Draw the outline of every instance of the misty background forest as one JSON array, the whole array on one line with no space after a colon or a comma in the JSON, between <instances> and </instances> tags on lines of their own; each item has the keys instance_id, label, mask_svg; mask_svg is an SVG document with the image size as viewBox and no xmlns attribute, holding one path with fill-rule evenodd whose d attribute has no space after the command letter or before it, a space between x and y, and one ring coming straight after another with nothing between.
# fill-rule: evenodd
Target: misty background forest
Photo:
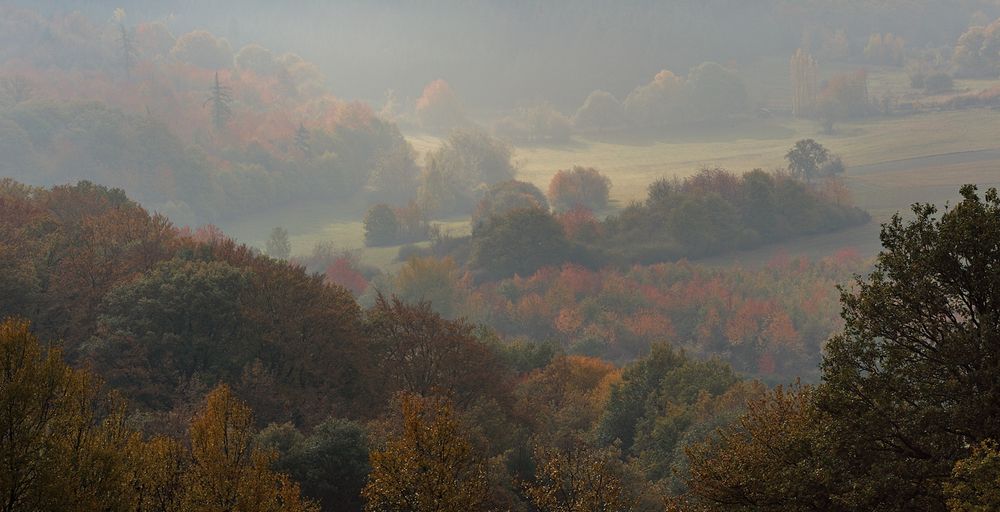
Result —
<instances>
[{"instance_id":1,"label":"misty background forest","mask_svg":"<svg viewBox=\"0 0 1000 512\"><path fill-rule=\"evenodd\" d=\"M1000 3L994 0L427 1L247 2L10 0L0 3L0 468L0 510L500 512L876 510L980 511L1000 509Z\"/></svg>"}]
</instances>

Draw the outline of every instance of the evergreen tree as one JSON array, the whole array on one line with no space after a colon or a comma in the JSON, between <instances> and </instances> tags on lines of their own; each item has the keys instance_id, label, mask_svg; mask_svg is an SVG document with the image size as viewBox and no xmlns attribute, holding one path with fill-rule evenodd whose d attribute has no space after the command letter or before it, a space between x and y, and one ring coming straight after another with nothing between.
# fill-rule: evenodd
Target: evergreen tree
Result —
<instances>
[{"instance_id":1,"label":"evergreen tree","mask_svg":"<svg viewBox=\"0 0 1000 512\"><path fill-rule=\"evenodd\" d=\"M211 111L213 124L216 130L222 130L226 125L232 116L232 111L231 107L232 101L231 89L227 86L221 84L218 72L215 72L214 83L207 98L203 106L211 106Z\"/></svg>"}]
</instances>

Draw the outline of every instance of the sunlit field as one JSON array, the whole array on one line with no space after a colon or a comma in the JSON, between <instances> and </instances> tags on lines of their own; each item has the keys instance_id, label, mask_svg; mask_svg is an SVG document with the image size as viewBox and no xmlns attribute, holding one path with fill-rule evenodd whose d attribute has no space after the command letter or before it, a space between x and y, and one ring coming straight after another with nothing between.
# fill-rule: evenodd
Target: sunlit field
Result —
<instances>
[{"instance_id":1,"label":"sunlit field","mask_svg":"<svg viewBox=\"0 0 1000 512\"><path fill-rule=\"evenodd\" d=\"M894 211L905 210L913 201L943 201L956 199L958 185L971 182L987 184L1000 182L1000 155L990 154L966 156L942 157L928 163L920 160L924 157L1000 148L1000 112L985 108L872 118L859 122L836 123L834 134L824 134L816 122L784 119L748 120L724 130L702 135L690 131L652 135L609 134L604 136L574 137L569 144L516 146L515 159L519 167L519 179L532 182L544 191L555 171L577 165L596 167L612 179L612 209L644 198L648 184L662 177L686 177L703 168L721 167L742 172L754 168L773 169L785 166L784 155L797 139L814 138L843 157L848 167L846 178L860 207L870 211L876 223L886 220ZM360 209L346 211L336 205L311 203L251 217L222 226L244 242L261 246L271 226L289 225L294 254L306 254L318 242L329 242L346 249L358 249L364 263L379 266L392 266L399 247L364 248ZM877 228L858 228L827 237L836 238L836 244L871 249L877 248ZM435 150L442 139L426 134L410 134L407 139L420 154ZM809 253L817 241L806 241L767 250ZM460 219L444 222L445 230L457 235L468 233L468 223ZM865 167L894 161L889 170L865 171ZM977 87L985 87L995 82L975 81ZM948 164L952 158L960 163Z\"/></svg>"}]
</instances>

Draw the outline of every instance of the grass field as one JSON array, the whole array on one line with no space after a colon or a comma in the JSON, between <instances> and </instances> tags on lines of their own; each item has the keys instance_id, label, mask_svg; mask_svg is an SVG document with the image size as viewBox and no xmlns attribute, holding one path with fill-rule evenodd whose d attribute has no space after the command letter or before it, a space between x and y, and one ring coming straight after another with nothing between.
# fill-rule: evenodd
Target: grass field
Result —
<instances>
[{"instance_id":1,"label":"grass field","mask_svg":"<svg viewBox=\"0 0 1000 512\"><path fill-rule=\"evenodd\" d=\"M988 149L1000 149L1000 112L984 108L873 118L836 125L834 134L823 134L816 122L790 119L749 119L712 131L687 128L647 135L618 134L598 137L575 136L569 143L553 146L521 146L514 148L519 180L530 181L545 191L554 172L576 165L595 167L612 178L612 208L645 198L647 185L660 177L687 176L707 167L721 167L740 172L756 168L772 169L785 166L784 155L799 138L814 138L843 158L849 169L846 177L859 205L872 213L876 224L820 239L806 239L766 250L753 258L766 257L767 251L814 254L845 246L856 246L865 253L877 250L877 224L915 201L944 202L958 197L957 190L962 183L1000 184L1000 153L971 161L938 157L923 162L922 157ZM292 235L293 253L305 254L318 242L331 242L346 249L363 248L362 219L365 205L343 204L305 204L246 218L221 226L240 240L262 248L271 226L286 226ZM904 70L885 69L871 74L871 94L913 94ZM391 268L398 248L362 249L364 263ZM781 82L787 62L776 61L760 67L761 80L773 80L772 93L781 96ZM436 149L442 140L425 134L407 134L407 138L420 155ZM980 90L997 85L997 81L958 81L956 88L966 91ZM445 230L457 234L468 233L468 223L461 218L443 222ZM719 261L742 261L743 256L737 255ZM756 92L757 101L767 101Z\"/></svg>"}]
</instances>

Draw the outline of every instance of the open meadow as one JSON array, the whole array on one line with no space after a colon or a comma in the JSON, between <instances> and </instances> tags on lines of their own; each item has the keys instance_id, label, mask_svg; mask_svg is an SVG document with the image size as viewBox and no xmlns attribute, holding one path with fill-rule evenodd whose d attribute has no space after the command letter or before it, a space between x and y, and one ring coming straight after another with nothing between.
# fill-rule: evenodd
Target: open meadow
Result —
<instances>
[{"instance_id":1,"label":"open meadow","mask_svg":"<svg viewBox=\"0 0 1000 512\"><path fill-rule=\"evenodd\" d=\"M840 233L803 239L778 247L765 248L721 260L753 262L779 250L794 254L826 254L841 247L855 247L865 255L878 249L877 224L916 201L942 202L956 198L958 186L965 183L1000 185L1000 152L982 151L1000 148L1000 112L985 108L881 117L837 124L833 134L824 134L816 122L787 119L748 120L712 134L662 132L654 136L629 136L622 134L573 138L570 143L560 145L518 146L515 151L519 179L531 182L545 191L554 172L576 165L596 167L612 179L612 208L643 199L648 185L661 177L686 177L703 168L721 167L736 171L783 168L785 152L800 138L814 138L843 158L848 167L845 178L859 206L872 213L874 223ZM338 247L358 250L364 263L391 268L399 247L364 248L361 219L364 213L362 208L312 202L245 218L222 227L242 241L261 247L271 226L281 225L290 229L294 254L307 254L317 242L331 242ZM419 154L434 150L441 142L439 138L423 134L412 134L407 137ZM468 224L460 218L442 222L445 231L460 235L468 232Z\"/></svg>"}]
</instances>

